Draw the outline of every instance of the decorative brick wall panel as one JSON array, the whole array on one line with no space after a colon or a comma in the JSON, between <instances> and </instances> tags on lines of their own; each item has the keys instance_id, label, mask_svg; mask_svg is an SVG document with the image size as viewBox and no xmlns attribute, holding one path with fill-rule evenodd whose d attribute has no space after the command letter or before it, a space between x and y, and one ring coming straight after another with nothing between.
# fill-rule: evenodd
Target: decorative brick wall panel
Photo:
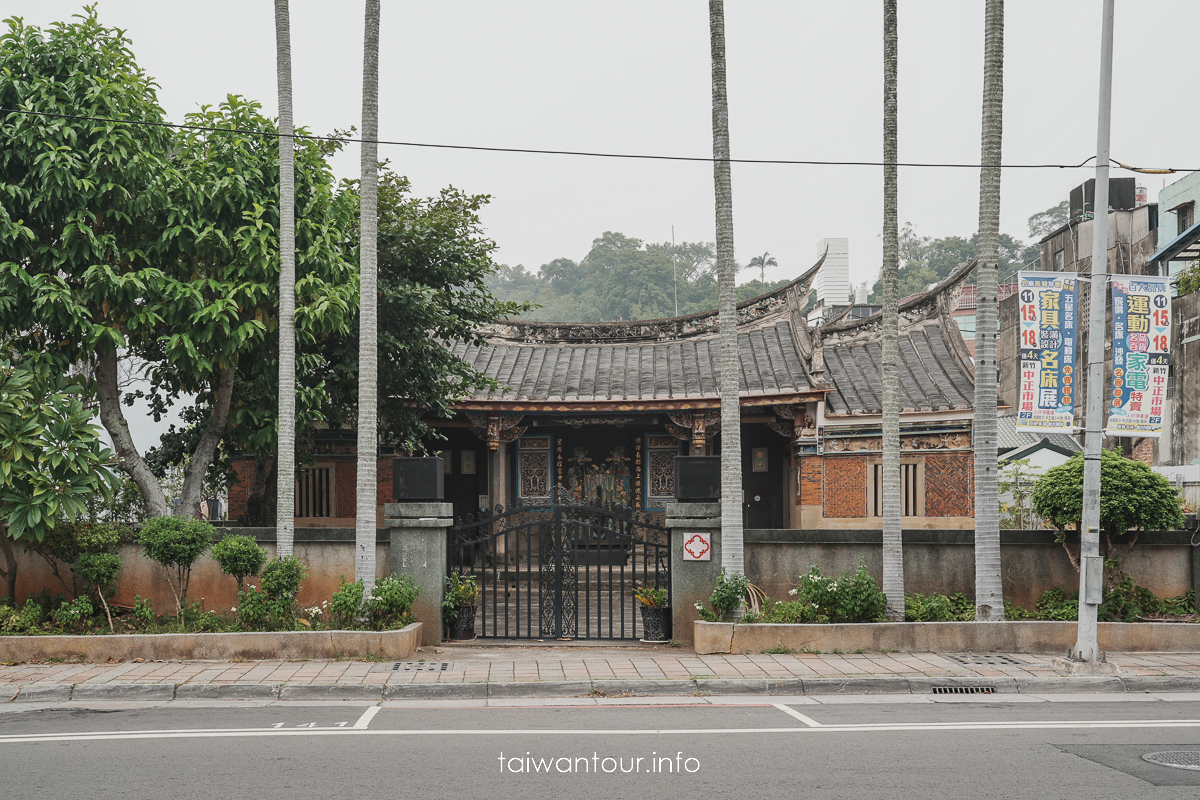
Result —
<instances>
[{"instance_id":1,"label":"decorative brick wall panel","mask_svg":"<svg viewBox=\"0 0 1200 800\"><path fill-rule=\"evenodd\" d=\"M1152 467L1154 464L1154 459L1153 448L1154 440L1149 438L1144 439L1133 449L1132 458L1142 462Z\"/></svg>"},{"instance_id":2,"label":"decorative brick wall panel","mask_svg":"<svg viewBox=\"0 0 1200 800\"><path fill-rule=\"evenodd\" d=\"M800 459L799 492L800 505L822 505L823 489L823 465L821 456L802 455Z\"/></svg>"},{"instance_id":3,"label":"decorative brick wall panel","mask_svg":"<svg viewBox=\"0 0 1200 800\"><path fill-rule=\"evenodd\" d=\"M973 516L973 460L970 453L955 453L951 454L926 454L925 459L925 512L927 517Z\"/></svg>"},{"instance_id":4,"label":"decorative brick wall panel","mask_svg":"<svg viewBox=\"0 0 1200 800\"><path fill-rule=\"evenodd\" d=\"M867 459L863 456L837 456L824 458L822 467L823 479L823 515L828 518L861 518L866 516L866 497Z\"/></svg>"},{"instance_id":5,"label":"decorative brick wall panel","mask_svg":"<svg viewBox=\"0 0 1200 800\"><path fill-rule=\"evenodd\" d=\"M357 464L355 460L342 458L335 463L337 503L336 516L342 518L353 518L356 514L356 476Z\"/></svg>"},{"instance_id":6,"label":"decorative brick wall panel","mask_svg":"<svg viewBox=\"0 0 1200 800\"><path fill-rule=\"evenodd\" d=\"M238 459L233 461L233 469L238 481L231 484L228 491L228 518L234 520L238 519L245 513L249 494L253 484L254 468L254 459Z\"/></svg>"}]
</instances>

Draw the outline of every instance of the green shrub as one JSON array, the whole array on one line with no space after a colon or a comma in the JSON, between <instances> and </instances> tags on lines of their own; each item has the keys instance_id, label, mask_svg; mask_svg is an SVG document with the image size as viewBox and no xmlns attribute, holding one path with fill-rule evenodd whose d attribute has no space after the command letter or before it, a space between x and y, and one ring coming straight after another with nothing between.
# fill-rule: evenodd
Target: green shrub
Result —
<instances>
[{"instance_id":1,"label":"green shrub","mask_svg":"<svg viewBox=\"0 0 1200 800\"><path fill-rule=\"evenodd\" d=\"M332 624L338 629L349 629L354 626L363 612L364 584L360 581L346 583L345 575L341 575L339 588L332 596L329 606L329 612Z\"/></svg>"},{"instance_id":2,"label":"green shrub","mask_svg":"<svg viewBox=\"0 0 1200 800\"><path fill-rule=\"evenodd\" d=\"M224 574L233 576L236 580L239 592L243 589L243 578L257 576L267 560L267 554L251 537L240 535L229 535L212 546L212 555Z\"/></svg>"},{"instance_id":3,"label":"green shrub","mask_svg":"<svg viewBox=\"0 0 1200 800\"><path fill-rule=\"evenodd\" d=\"M141 599L140 595L135 595L133 613L136 620L143 625L149 625L157 622L157 617L153 610L152 601L150 598Z\"/></svg>"},{"instance_id":4,"label":"green shrub","mask_svg":"<svg viewBox=\"0 0 1200 800\"><path fill-rule=\"evenodd\" d=\"M397 577L389 577L378 581L367 603L368 617L373 628L377 630L386 630L403 627L414 621L411 612L411 607L419 593L419 587L414 584L410 576L404 575Z\"/></svg>"},{"instance_id":5,"label":"green shrub","mask_svg":"<svg viewBox=\"0 0 1200 800\"><path fill-rule=\"evenodd\" d=\"M285 599L294 600L299 591L301 581L307 574L307 567L294 555L274 559L263 568L260 579L261 587L271 599Z\"/></svg>"},{"instance_id":6,"label":"green shrub","mask_svg":"<svg viewBox=\"0 0 1200 800\"><path fill-rule=\"evenodd\" d=\"M810 602L802 600L791 600L789 601L778 601L768 608L764 606L763 612L758 615L758 621L765 623L807 623L828 622L828 617L819 614L817 609Z\"/></svg>"},{"instance_id":7,"label":"green shrub","mask_svg":"<svg viewBox=\"0 0 1200 800\"><path fill-rule=\"evenodd\" d=\"M1061 588L1053 588L1044 592L1035 603L1035 619L1043 621L1076 621L1078 617L1078 607L1079 595L1077 590L1066 595Z\"/></svg>"},{"instance_id":8,"label":"green shrub","mask_svg":"<svg viewBox=\"0 0 1200 800\"><path fill-rule=\"evenodd\" d=\"M906 607L905 620L912 622L929 622L974 621L976 614L973 603L960 592L949 596L940 594L923 595L917 594L906 594Z\"/></svg>"},{"instance_id":9,"label":"green shrub","mask_svg":"<svg viewBox=\"0 0 1200 800\"><path fill-rule=\"evenodd\" d=\"M794 591L799 601L810 603L819 615L828 617L828 621L836 623L854 623L883 621L886 604L886 598L866 568L861 559L855 572L844 572L835 579L823 575L815 564L808 573L800 577L800 585Z\"/></svg>"},{"instance_id":10,"label":"green shrub","mask_svg":"<svg viewBox=\"0 0 1200 800\"><path fill-rule=\"evenodd\" d=\"M238 624L242 630L294 630L297 626L297 606L295 598L299 591L300 583L308 572L302 562L293 555L272 560L262 569L260 579L261 589L251 586L239 593L239 604L236 611Z\"/></svg>"},{"instance_id":11,"label":"green shrub","mask_svg":"<svg viewBox=\"0 0 1200 800\"><path fill-rule=\"evenodd\" d=\"M75 567L76 572L99 598L104 610L111 631L115 630L106 597L115 591L115 585L122 568L122 561L117 554L102 552L85 552L80 555Z\"/></svg>"},{"instance_id":12,"label":"green shrub","mask_svg":"<svg viewBox=\"0 0 1200 800\"><path fill-rule=\"evenodd\" d=\"M723 616L738 609L741 605L749 586L748 576L738 573L728 573L726 569L722 568L717 584L708 601L716 615Z\"/></svg>"},{"instance_id":13,"label":"green shrub","mask_svg":"<svg viewBox=\"0 0 1200 800\"><path fill-rule=\"evenodd\" d=\"M94 610L89 598L84 596L69 602L65 601L52 613L52 619L55 624L64 629L82 632L87 628L94 614Z\"/></svg>"},{"instance_id":14,"label":"green shrub","mask_svg":"<svg viewBox=\"0 0 1200 800\"><path fill-rule=\"evenodd\" d=\"M44 607L34 599L29 598L22 607L10 607L7 616L0 616L0 632L14 634L28 634L37 632L41 627L45 619Z\"/></svg>"},{"instance_id":15,"label":"green shrub","mask_svg":"<svg viewBox=\"0 0 1200 800\"><path fill-rule=\"evenodd\" d=\"M182 620L183 609L186 604L192 566L212 545L213 528L209 523L199 520L187 520L177 517L165 516L150 519L143 525L138 540L149 558L162 564L167 574L168 582L176 601L177 616Z\"/></svg>"},{"instance_id":16,"label":"green shrub","mask_svg":"<svg viewBox=\"0 0 1200 800\"><path fill-rule=\"evenodd\" d=\"M75 564L83 553L116 553L123 532L128 529L107 523L72 522L60 521L54 528L48 529L40 542L26 542L27 550L42 558L64 589L73 597L79 594L81 588L76 579L78 570L68 570L69 566Z\"/></svg>"}]
</instances>

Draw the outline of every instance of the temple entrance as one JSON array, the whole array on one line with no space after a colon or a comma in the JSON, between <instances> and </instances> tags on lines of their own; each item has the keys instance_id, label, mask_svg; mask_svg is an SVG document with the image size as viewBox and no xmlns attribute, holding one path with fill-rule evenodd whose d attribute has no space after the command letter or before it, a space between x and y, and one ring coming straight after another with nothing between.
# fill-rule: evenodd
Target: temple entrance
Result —
<instances>
[{"instance_id":1,"label":"temple entrance","mask_svg":"<svg viewBox=\"0 0 1200 800\"><path fill-rule=\"evenodd\" d=\"M507 510L500 506L478 517L469 514L448 531L448 570L475 576L479 590L476 606L476 631L481 638L550 639L642 639L640 607L633 595L639 585L665 589L670 603L670 553L668 529L655 523L649 514L622 506L597 506L566 502L532 502Z\"/></svg>"}]
</instances>

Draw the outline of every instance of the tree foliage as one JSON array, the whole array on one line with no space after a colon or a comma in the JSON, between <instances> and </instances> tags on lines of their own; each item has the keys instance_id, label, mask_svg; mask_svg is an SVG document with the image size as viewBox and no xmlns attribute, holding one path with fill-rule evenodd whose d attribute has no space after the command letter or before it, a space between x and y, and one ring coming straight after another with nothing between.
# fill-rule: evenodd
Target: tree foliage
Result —
<instances>
[{"instance_id":1,"label":"tree foliage","mask_svg":"<svg viewBox=\"0 0 1200 800\"><path fill-rule=\"evenodd\" d=\"M718 304L714 245L710 243L650 243L615 232L607 232L594 240L588 254L578 262L566 257L555 259L533 274L521 266L501 266L486 282L499 299L531 303L535 307L522 316L527 319L566 322L592 322L664 318L675 315L675 291L677 274L679 314L713 311ZM784 285L788 281L764 282L757 279L737 286L737 298L740 302ZM774 259L767 256L765 266L775 266Z\"/></svg>"},{"instance_id":2,"label":"tree foliage","mask_svg":"<svg viewBox=\"0 0 1200 800\"><path fill-rule=\"evenodd\" d=\"M1033 215L1028 218L1029 235L1035 243L1066 224L1069 218L1069 200L1064 200L1055 206Z\"/></svg>"},{"instance_id":3,"label":"tree foliage","mask_svg":"<svg viewBox=\"0 0 1200 800\"><path fill-rule=\"evenodd\" d=\"M1113 587L1122 577L1121 565L1128 554L1136 545L1139 531L1180 529L1184 523L1180 499L1168 480L1140 461L1126 458L1118 452L1104 450L1101 461L1100 525L1105 535L1103 551L1106 560L1105 587ZM1032 495L1033 511L1056 528L1074 564L1078 569L1078 541L1083 509L1084 456L1080 452L1066 462L1049 470L1035 485ZM1126 544L1122 549L1114 539Z\"/></svg>"}]
</instances>

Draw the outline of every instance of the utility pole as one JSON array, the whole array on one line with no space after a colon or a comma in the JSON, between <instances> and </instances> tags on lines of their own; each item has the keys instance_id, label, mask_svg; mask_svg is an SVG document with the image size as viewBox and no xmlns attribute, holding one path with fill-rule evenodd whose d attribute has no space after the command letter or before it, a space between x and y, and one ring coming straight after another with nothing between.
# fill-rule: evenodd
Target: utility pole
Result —
<instances>
[{"instance_id":1,"label":"utility pole","mask_svg":"<svg viewBox=\"0 0 1200 800\"><path fill-rule=\"evenodd\" d=\"M1096 662L1100 657L1097 635L1097 612L1102 600L1104 565L1099 553L1100 500L1101 496L1101 456L1104 426L1104 382L1106 337L1108 213L1114 8L1115 0L1104 0L1103 9L1095 186L1093 210L1093 235L1088 342L1083 498L1080 569L1080 600L1078 620L1078 639L1072 654L1074 660Z\"/></svg>"},{"instance_id":2,"label":"utility pole","mask_svg":"<svg viewBox=\"0 0 1200 800\"><path fill-rule=\"evenodd\" d=\"M678 294L678 282L676 262L677 255L676 251L674 225L671 226L672 236L672 258L674 285L675 317L679 317Z\"/></svg>"}]
</instances>

